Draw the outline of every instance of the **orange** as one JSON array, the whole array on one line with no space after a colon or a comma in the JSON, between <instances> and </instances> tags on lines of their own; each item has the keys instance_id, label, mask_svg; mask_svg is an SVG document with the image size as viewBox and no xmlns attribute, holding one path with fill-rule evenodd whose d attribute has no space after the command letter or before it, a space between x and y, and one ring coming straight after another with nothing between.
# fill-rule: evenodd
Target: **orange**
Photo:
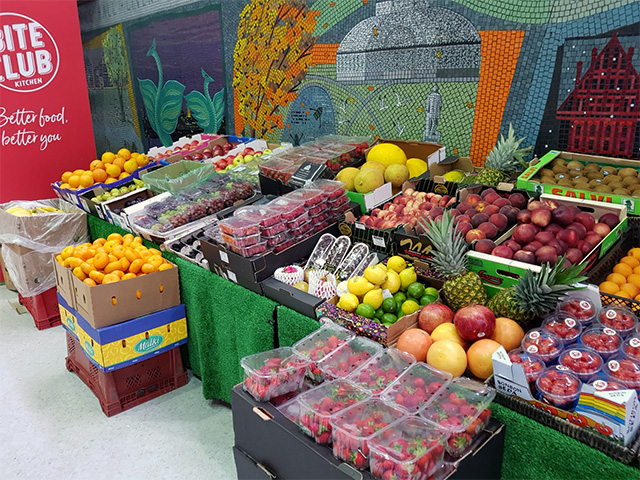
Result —
<instances>
[{"instance_id":1,"label":"orange","mask_svg":"<svg viewBox=\"0 0 640 480\"><path fill-rule=\"evenodd\" d=\"M620 290L625 292L627 293L633 298L640 294L640 287L639 287L632 283L626 283L620 286Z\"/></svg>"},{"instance_id":2,"label":"orange","mask_svg":"<svg viewBox=\"0 0 640 480\"><path fill-rule=\"evenodd\" d=\"M123 238L121 234L117 233L112 233L107 237L107 241L111 241L115 242L119 244L122 244L123 240Z\"/></svg>"},{"instance_id":3,"label":"orange","mask_svg":"<svg viewBox=\"0 0 640 480\"><path fill-rule=\"evenodd\" d=\"M631 249L627 252L627 256L631 256L640 259L640 248L636 247Z\"/></svg>"},{"instance_id":4,"label":"orange","mask_svg":"<svg viewBox=\"0 0 640 480\"><path fill-rule=\"evenodd\" d=\"M106 181L108 177L107 171L101 168L96 168L98 169L93 170L92 174L93 178L96 183L101 183Z\"/></svg>"},{"instance_id":5,"label":"orange","mask_svg":"<svg viewBox=\"0 0 640 480\"><path fill-rule=\"evenodd\" d=\"M103 247L107 253L111 254L113 247L117 244L112 240L108 240L108 241L104 243Z\"/></svg>"},{"instance_id":6,"label":"orange","mask_svg":"<svg viewBox=\"0 0 640 480\"><path fill-rule=\"evenodd\" d=\"M83 262L80 266L81 270L87 275L89 275L92 270L95 270L95 267L86 262Z\"/></svg>"},{"instance_id":7,"label":"orange","mask_svg":"<svg viewBox=\"0 0 640 480\"><path fill-rule=\"evenodd\" d=\"M124 170L128 173L133 173L131 172L135 171L138 167L137 161L132 159L125 162L124 166Z\"/></svg>"},{"instance_id":8,"label":"orange","mask_svg":"<svg viewBox=\"0 0 640 480\"><path fill-rule=\"evenodd\" d=\"M128 270L129 267L131 263L126 257L122 257L119 261L121 266L121 269L123 272Z\"/></svg>"},{"instance_id":9,"label":"orange","mask_svg":"<svg viewBox=\"0 0 640 480\"><path fill-rule=\"evenodd\" d=\"M106 267L109 262L108 254L103 252L98 252L94 258L94 264L95 268L100 269L102 269Z\"/></svg>"},{"instance_id":10,"label":"orange","mask_svg":"<svg viewBox=\"0 0 640 480\"><path fill-rule=\"evenodd\" d=\"M135 239L134 235L131 233L127 233L122 237L124 242L126 241L130 243L131 242Z\"/></svg>"},{"instance_id":11,"label":"orange","mask_svg":"<svg viewBox=\"0 0 640 480\"><path fill-rule=\"evenodd\" d=\"M144 263L144 260L140 259L134 259L131 263L128 270L131 273L135 274L139 273Z\"/></svg>"},{"instance_id":12,"label":"orange","mask_svg":"<svg viewBox=\"0 0 640 480\"><path fill-rule=\"evenodd\" d=\"M94 171L96 169L104 169L104 163L100 160L96 160L93 160L90 165L90 171Z\"/></svg>"},{"instance_id":13,"label":"orange","mask_svg":"<svg viewBox=\"0 0 640 480\"><path fill-rule=\"evenodd\" d=\"M55 256L57 262L62 265L64 260L63 259L61 255L59 254Z\"/></svg>"},{"instance_id":14,"label":"orange","mask_svg":"<svg viewBox=\"0 0 640 480\"><path fill-rule=\"evenodd\" d=\"M165 263L158 267L158 271L168 270L169 269L173 268L173 265L172 265L168 263Z\"/></svg>"},{"instance_id":15,"label":"orange","mask_svg":"<svg viewBox=\"0 0 640 480\"><path fill-rule=\"evenodd\" d=\"M511 319L502 317L498 317L496 320L496 326L493 333L490 338L492 340L505 347L507 351L517 348L521 343L524 336L524 332L522 328L518 323Z\"/></svg>"},{"instance_id":16,"label":"orange","mask_svg":"<svg viewBox=\"0 0 640 480\"><path fill-rule=\"evenodd\" d=\"M500 343L490 339L481 339L472 344L467 353L468 366L471 372L477 377L484 380L493 374L493 365L491 355L501 346Z\"/></svg>"},{"instance_id":17,"label":"orange","mask_svg":"<svg viewBox=\"0 0 640 480\"><path fill-rule=\"evenodd\" d=\"M68 258L64 260L63 265L64 267L69 268L74 268L79 267L82 262L82 259L75 257L68 257Z\"/></svg>"},{"instance_id":18,"label":"orange","mask_svg":"<svg viewBox=\"0 0 640 480\"><path fill-rule=\"evenodd\" d=\"M137 259L140 259L140 255L133 249L129 247L125 247L125 256L129 262L132 262ZM126 239L125 242L126 244Z\"/></svg>"},{"instance_id":19,"label":"orange","mask_svg":"<svg viewBox=\"0 0 640 480\"><path fill-rule=\"evenodd\" d=\"M638 258L631 256L626 256L621 259L620 262L629 265L632 269L639 266L640 266L640 261Z\"/></svg>"},{"instance_id":20,"label":"orange","mask_svg":"<svg viewBox=\"0 0 640 480\"><path fill-rule=\"evenodd\" d=\"M125 273L121 270L119 269L111 273L113 273L118 276L121 280Z\"/></svg>"},{"instance_id":21,"label":"orange","mask_svg":"<svg viewBox=\"0 0 640 480\"><path fill-rule=\"evenodd\" d=\"M68 183L71 188L77 188L80 184L80 176L75 174L72 174L68 179Z\"/></svg>"},{"instance_id":22,"label":"orange","mask_svg":"<svg viewBox=\"0 0 640 480\"><path fill-rule=\"evenodd\" d=\"M117 178L109 178L103 183L108 184L114 182L118 180Z\"/></svg>"},{"instance_id":23,"label":"orange","mask_svg":"<svg viewBox=\"0 0 640 480\"><path fill-rule=\"evenodd\" d=\"M111 251L111 253L117 257L119 259L123 258L125 255L125 249L122 245L118 244L117 244L115 245L114 245Z\"/></svg>"},{"instance_id":24,"label":"orange","mask_svg":"<svg viewBox=\"0 0 640 480\"><path fill-rule=\"evenodd\" d=\"M636 274L640 274L640 267L636 267L633 269L633 273Z\"/></svg>"},{"instance_id":25,"label":"orange","mask_svg":"<svg viewBox=\"0 0 640 480\"><path fill-rule=\"evenodd\" d=\"M121 279L122 280L126 280L132 278L136 278L136 274L132 273L125 273Z\"/></svg>"},{"instance_id":26,"label":"orange","mask_svg":"<svg viewBox=\"0 0 640 480\"><path fill-rule=\"evenodd\" d=\"M61 179L63 183L67 183L69 179L73 174L71 171L67 171L62 174Z\"/></svg>"},{"instance_id":27,"label":"orange","mask_svg":"<svg viewBox=\"0 0 640 480\"><path fill-rule=\"evenodd\" d=\"M619 273L625 276L625 278L632 274L633 272L633 267L625 263L618 263L613 269L614 274L615 273ZM624 257L627 258L629 257Z\"/></svg>"},{"instance_id":28,"label":"orange","mask_svg":"<svg viewBox=\"0 0 640 480\"><path fill-rule=\"evenodd\" d=\"M149 263L144 263L141 269L143 271L141 272L146 274L156 272L158 267L153 265Z\"/></svg>"},{"instance_id":29,"label":"orange","mask_svg":"<svg viewBox=\"0 0 640 480\"><path fill-rule=\"evenodd\" d=\"M73 274L78 278L81 280L83 280L88 277L87 276L82 270L79 266L73 269Z\"/></svg>"},{"instance_id":30,"label":"orange","mask_svg":"<svg viewBox=\"0 0 640 480\"><path fill-rule=\"evenodd\" d=\"M122 172L118 178L120 180L121 180L130 176L129 173L126 172Z\"/></svg>"},{"instance_id":31,"label":"orange","mask_svg":"<svg viewBox=\"0 0 640 480\"><path fill-rule=\"evenodd\" d=\"M125 159L119 156L117 156L112 163L113 165L117 165L120 169L121 171L124 170L124 165L126 161Z\"/></svg>"},{"instance_id":32,"label":"orange","mask_svg":"<svg viewBox=\"0 0 640 480\"><path fill-rule=\"evenodd\" d=\"M105 273L108 274L115 272L116 270L120 270L121 266L120 262L118 260L108 263L104 270Z\"/></svg>"},{"instance_id":33,"label":"orange","mask_svg":"<svg viewBox=\"0 0 640 480\"><path fill-rule=\"evenodd\" d=\"M114 255L109 253L108 255L109 257L109 263L118 261L119 259Z\"/></svg>"},{"instance_id":34,"label":"orange","mask_svg":"<svg viewBox=\"0 0 640 480\"><path fill-rule=\"evenodd\" d=\"M101 159L105 164L113 162L113 161L116 156L114 153L110 152L106 152L102 155Z\"/></svg>"},{"instance_id":35,"label":"orange","mask_svg":"<svg viewBox=\"0 0 640 480\"><path fill-rule=\"evenodd\" d=\"M633 300L640 301L640 295L639 295Z\"/></svg>"},{"instance_id":36,"label":"orange","mask_svg":"<svg viewBox=\"0 0 640 480\"><path fill-rule=\"evenodd\" d=\"M424 330L417 328L412 328L403 332L398 339L396 347L399 350L411 354L417 361L422 362L425 360L429 349L433 343L429 334Z\"/></svg>"},{"instance_id":37,"label":"orange","mask_svg":"<svg viewBox=\"0 0 640 480\"><path fill-rule=\"evenodd\" d=\"M131 152L127 149L125 148L123 148L118 151L117 155L125 160L129 160L131 156Z\"/></svg>"},{"instance_id":38,"label":"orange","mask_svg":"<svg viewBox=\"0 0 640 480\"><path fill-rule=\"evenodd\" d=\"M613 282L609 281L605 281L600 284L599 287L600 292L610 294L616 294L619 290L619 285Z\"/></svg>"},{"instance_id":39,"label":"orange","mask_svg":"<svg viewBox=\"0 0 640 480\"><path fill-rule=\"evenodd\" d=\"M89 277L93 280L98 284L102 283L105 276L105 274L96 270L89 272Z\"/></svg>"},{"instance_id":40,"label":"orange","mask_svg":"<svg viewBox=\"0 0 640 480\"><path fill-rule=\"evenodd\" d=\"M60 254L63 260L65 260L73 255L74 247L72 246L67 246L62 250L61 254Z\"/></svg>"},{"instance_id":41,"label":"orange","mask_svg":"<svg viewBox=\"0 0 640 480\"><path fill-rule=\"evenodd\" d=\"M135 236L133 242L135 242L141 244L142 244L143 241L141 237L139 236Z\"/></svg>"},{"instance_id":42,"label":"orange","mask_svg":"<svg viewBox=\"0 0 640 480\"><path fill-rule=\"evenodd\" d=\"M70 185L67 183L62 183L59 188L64 189L71 189Z\"/></svg>"},{"instance_id":43,"label":"orange","mask_svg":"<svg viewBox=\"0 0 640 480\"><path fill-rule=\"evenodd\" d=\"M105 275L103 279L102 284L105 284L112 283L120 281L120 277L117 275L113 273L112 273Z\"/></svg>"},{"instance_id":44,"label":"orange","mask_svg":"<svg viewBox=\"0 0 640 480\"><path fill-rule=\"evenodd\" d=\"M456 342L449 340L439 340L431 345L427 354L426 363L434 367L449 372L452 376L457 377L463 374L467 366L467 355L463 348Z\"/></svg>"},{"instance_id":45,"label":"orange","mask_svg":"<svg viewBox=\"0 0 640 480\"><path fill-rule=\"evenodd\" d=\"M81 169L77 169L75 170L74 170L73 174L76 175L80 176L84 174L85 172L85 170Z\"/></svg>"},{"instance_id":46,"label":"orange","mask_svg":"<svg viewBox=\"0 0 640 480\"><path fill-rule=\"evenodd\" d=\"M106 166L106 171L109 176L116 179L118 178L121 172L121 169L116 165L110 164Z\"/></svg>"},{"instance_id":47,"label":"orange","mask_svg":"<svg viewBox=\"0 0 640 480\"><path fill-rule=\"evenodd\" d=\"M623 275L619 273L611 273L613 274L609 274L606 278L607 281L615 283L618 285L621 285L627 282L627 278Z\"/></svg>"},{"instance_id":48,"label":"orange","mask_svg":"<svg viewBox=\"0 0 640 480\"><path fill-rule=\"evenodd\" d=\"M149 251L153 255L157 255L161 256L162 254L162 252L157 249L154 248L150 248Z\"/></svg>"},{"instance_id":49,"label":"orange","mask_svg":"<svg viewBox=\"0 0 640 480\"><path fill-rule=\"evenodd\" d=\"M154 266L157 271L158 267L164 263L164 260L161 255L151 255L151 256L147 258L146 263L148 263Z\"/></svg>"},{"instance_id":50,"label":"orange","mask_svg":"<svg viewBox=\"0 0 640 480\"><path fill-rule=\"evenodd\" d=\"M147 156L145 155L140 155L135 158L136 164L137 162L138 167L141 167L147 165L149 162L149 160Z\"/></svg>"},{"instance_id":51,"label":"orange","mask_svg":"<svg viewBox=\"0 0 640 480\"><path fill-rule=\"evenodd\" d=\"M96 282L90 278L86 278L82 281L86 284L90 286L96 286Z\"/></svg>"},{"instance_id":52,"label":"orange","mask_svg":"<svg viewBox=\"0 0 640 480\"><path fill-rule=\"evenodd\" d=\"M640 287L640 274L638 274L634 273L634 274L628 276L627 278L627 282L632 283L637 286Z\"/></svg>"}]
</instances>

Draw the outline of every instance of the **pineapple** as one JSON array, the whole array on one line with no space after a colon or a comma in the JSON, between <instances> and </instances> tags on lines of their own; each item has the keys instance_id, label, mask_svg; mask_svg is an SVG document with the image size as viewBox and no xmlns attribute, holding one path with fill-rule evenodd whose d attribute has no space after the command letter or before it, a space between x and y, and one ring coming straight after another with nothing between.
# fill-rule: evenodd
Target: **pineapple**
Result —
<instances>
[{"instance_id":1,"label":"pineapple","mask_svg":"<svg viewBox=\"0 0 640 480\"><path fill-rule=\"evenodd\" d=\"M539 272L528 271L517 285L502 290L490 299L486 306L494 312L496 317L507 317L525 326L532 321L554 310L558 301L568 293L579 288L573 285L586 279L586 277L580 275L583 268L579 265L563 268L565 258L561 257L552 268L548 264L544 264Z\"/></svg>"},{"instance_id":2,"label":"pineapple","mask_svg":"<svg viewBox=\"0 0 640 480\"><path fill-rule=\"evenodd\" d=\"M477 273L468 271L467 266L466 254L468 247L460 231L456 230L453 218L449 212L445 212L440 221L427 220L421 219L422 224L433 247L432 253L433 257L429 265L446 278L442 291L447 304L454 310L473 304L484 305L487 300L487 294Z\"/></svg>"},{"instance_id":3,"label":"pineapple","mask_svg":"<svg viewBox=\"0 0 640 480\"><path fill-rule=\"evenodd\" d=\"M524 148L519 147L524 138L516 139L514 129L510 123L508 134L506 138L502 135L487 157L483 169L476 175L468 176L463 183L472 183L486 185L497 185L501 182L505 181L512 173L522 171L523 168L527 166L523 158L524 156L529 154L531 150L531 146Z\"/></svg>"}]
</instances>

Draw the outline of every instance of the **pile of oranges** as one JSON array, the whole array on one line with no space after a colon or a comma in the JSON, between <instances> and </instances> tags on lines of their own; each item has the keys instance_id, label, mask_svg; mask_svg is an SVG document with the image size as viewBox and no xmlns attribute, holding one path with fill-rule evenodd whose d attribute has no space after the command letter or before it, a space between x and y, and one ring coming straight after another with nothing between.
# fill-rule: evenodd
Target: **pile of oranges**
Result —
<instances>
[{"instance_id":1,"label":"pile of oranges","mask_svg":"<svg viewBox=\"0 0 640 480\"><path fill-rule=\"evenodd\" d=\"M613 272L606 277L606 281L602 282L599 286L600 292L640 301L640 248L632 248L627 252L627 256L623 257L617 265L613 268Z\"/></svg>"},{"instance_id":2,"label":"pile of oranges","mask_svg":"<svg viewBox=\"0 0 640 480\"><path fill-rule=\"evenodd\" d=\"M127 177L133 172L139 168L148 164L149 160L146 155L135 152L131 152L124 148L119 150L116 154L112 152L105 152L102 156L100 160L96 159L91 162L89 170L84 170L80 169L73 171L67 171L62 174L60 188L73 190L90 187L96 183L103 183L108 184Z\"/></svg>"},{"instance_id":3,"label":"pile of oranges","mask_svg":"<svg viewBox=\"0 0 640 480\"><path fill-rule=\"evenodd\" d=\"M56 260L65 267L73 270L73 274L87 285L93 286L121 281L172 268L173 265L163 258L159 250L144 246L140 237L135 237L131 234L121 235L113 232L106 239L98 238L92 243L86 243L76 246L69 246L63 249L61 253L56 256Z\"/></svg>"}]
</instances>

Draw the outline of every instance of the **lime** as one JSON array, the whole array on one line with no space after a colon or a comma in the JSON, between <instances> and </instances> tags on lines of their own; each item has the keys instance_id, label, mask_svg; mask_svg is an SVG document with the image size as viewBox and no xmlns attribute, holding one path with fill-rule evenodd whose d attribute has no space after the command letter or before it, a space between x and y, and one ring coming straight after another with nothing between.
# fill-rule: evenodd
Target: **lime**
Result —
<instances>
[{"instance_id":1,"label":"lime","mask_svg":"<svg viewBox=\"0 0 640 480\"><path fill-rule=\"evenodd\" d=\"M424 306L434 302L437 298L430 295L424 294L420 299L420 304Z\"/></svg>"},{"instance_id":2,"label":"lime","mask_svg":"<svg viewBox=\"0 0 640 480\"><path fill-rule=\"evenodd\" d=\"M380 308L376 310L375 314L375 318L377 319L381 319L382 317L386 312L381 308Z\"/></svg>"},{"instance_id":3,"label":"lime","mask_svg":"<svg viewBox=\"0 0 640 480\"><path fill-rule=\"evenodd\" d=\"M397 309L397 303L395 299L391 297L384 300L382 304L382 309L383 309L385 313L394 313Z\"/></svg>"},{"instance_id":4,"label":"lime","mask_svg":"<svg viewBox=\"0 0 640 480\"><path fill-rule=\"evenodd\" d=\"M385 313L382 317L381 322L386 325L389 324L393 324L398 320L396 316L394 314L390 313Z\"/></svg>"},{"instance_id":5,"label":"lime","mask_svg":"<svg viewBox=\"0 0 640 480\"><path fill-rule=\"evenodd\" d=\"M356 314L370 319L375 317L375 309L370 305L365 303L361 303L356 309Z\"/></svg>"},{"instance_id":6,"label":"lime","mask_svg":"<svg viewBox=\"0 0 640 480\"><path fill-rule=\"evenodd\" d=\"M398 319L404 316L404 314L402 308L402 304L398 304L397 309L395 313L395 315Z\"/></svg>"},{"instance_id":7,"label":"lime","mask_svg":"<svg viewBox=\"0 0 640 480\"><path fill-rule=\"evenodd\" d=\"M438 296L438 290L432 287L428 287L427 289L426 287L424 294L431 296L432 296L435 298L439 297Z\"/></svg>"},{"instance_id":8,"label":"lime","mask_svg":"<svg viewBox=\"0 0 640 480\"><path fill-rule=\"evenodd\" d=\"M420 309L420 305L414 300L413 299L409 299L402 304L402 311L404 315L409 315L415 312Z\"/></svg>"},{"instance_id":9,"label":"lime","mask_svg":"<svg viewBox=\"0 0 640 480\"><path fill-rule=\"evenodd\" d=\"M406 296L403 292L398 292L394 294L393 297L398 305L400 305L405 301L407 297Z\"/></svg>"},{"instance_id":10,"label":"lime","mask_svg":"<svg viewBox=\"0 0 640 480\"><path fill-rule=\"evenodd\" d=\"M408 286L407 291L407 295L412 298L417 299L421 298L425 293L425 289L424 285L418 282L413 282Z\"/></svg>"}]
</instances>

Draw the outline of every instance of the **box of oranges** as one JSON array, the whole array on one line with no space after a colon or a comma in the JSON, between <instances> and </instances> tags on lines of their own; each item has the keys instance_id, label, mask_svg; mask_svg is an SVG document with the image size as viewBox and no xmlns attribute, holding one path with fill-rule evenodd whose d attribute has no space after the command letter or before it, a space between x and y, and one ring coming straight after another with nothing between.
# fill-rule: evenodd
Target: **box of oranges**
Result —
<instances>
[{"instance_id":1,"label":"box of oranges","mask_svg":"<svg viewBox=\"0 0 640 480\"><path fill-rule=\"evenodd\" d=\"M58 291L70 306L95 329L101 328L176 306L180 303L180 298L177 267L162 257L160 250L143 246L141 237L135 237L131 234L122 235L114 233L105 238L100 238L91 243L67 247L55 256L55 272Z\"/></svg>"},{"instance_id":2,"label":"box of oranges","mask_svg":"<svg viewBox=\"0 0 640 480\"><path fill-rule=\"evenodd\" d=\"M115 153L111 152L105 152L100 159L93 160L87 170L79 169L64 172L61 176L61 180L51 184L58 197L67 201L90 213L92 213L81 195L93 189L98 185L108 188L120 187L134 178L139 178L140 173L157 164L150 161L146 155L132 152L124 148Z\"/></svg>"},{"instance_id":3,"label":"box of oranges","mask_svg":"<svg viewBox=\"0 0 640 480\"><path fill-rule=\"evenodd\" d=\"M93 364L101 370L107 372L119 369L128 366L177 347L187 342L187 326L185 308L183 304L124 322L95 330L81 315L68 305L62 296L58 294L59 306L66 311L67 320L62 322L64 328L77 339L82 349Z\"/></svg>"}]
</instances>

